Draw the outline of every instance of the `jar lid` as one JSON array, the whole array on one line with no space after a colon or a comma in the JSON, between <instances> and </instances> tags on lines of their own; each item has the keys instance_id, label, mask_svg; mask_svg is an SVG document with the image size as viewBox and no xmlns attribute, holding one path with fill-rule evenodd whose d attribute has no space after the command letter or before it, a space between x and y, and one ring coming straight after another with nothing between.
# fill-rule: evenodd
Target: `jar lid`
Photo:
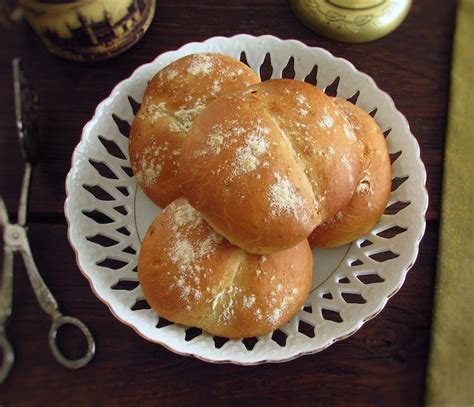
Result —
<instances>
[{"instance_id":1,"label":"jar lid","mask_svg":"<svg viewBox=\"0 0 474 407\"><path fill-rule=\"evenodd\" d=\"M304 24L317 33L327 38L343 42L359 43L371 41L382 37L396 29L406 17L412 5L412 0L289 0L292 8L295 13Z\"/></svg>"}]
</instances>

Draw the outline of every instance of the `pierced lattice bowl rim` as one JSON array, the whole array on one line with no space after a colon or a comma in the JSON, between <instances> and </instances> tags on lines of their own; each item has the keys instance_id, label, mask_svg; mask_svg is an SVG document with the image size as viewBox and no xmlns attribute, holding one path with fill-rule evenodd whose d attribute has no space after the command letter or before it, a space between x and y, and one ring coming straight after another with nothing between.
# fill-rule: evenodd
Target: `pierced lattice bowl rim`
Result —
<instances>
[{"instance_id":1,"label":"pierced lattice bowl rim","mask_svg":"<svg viewBox=\"0 0 474 407\"><path fill-rule=\"evenodd\" d=\"M214 37L202 42L189 43L176 50L163 53L153 61L137 68L130 77L118 83L107 98L98 105L92 118L84 127L81 140L74 151L66 183L65 215L68 223L68 237L81 272L87 279L95 295L106 304L114 316L147 340L160 344L169 350L182 355L196 357L207 362L252 365L271 362L277 363L318 352L356 332L364 323L374 317L383 309L389 298L399 290L416 259L420 242L426 227L425 215L428 204L425 169L420 157L420 149L405 117L397 110L391 96L379 89L372 78L356 69L348 60L335 57L324 49L308 46L297 40L284 40L268 35L262 36L238 35L233 37ZM270 53L273 72L272 77L281 77L282 71L293 57L295 79L304 79L311 75L316 64L317 86L325 90L338 77L337 96L347 99L358 93L357 104L368 112L376 111L375 117L383 131L387 129L389 149L394 150L393 173L402 182L393 190L388 208L402 202L402 208L393 213L383 215L378 225L366 236L347 246L337 266L326 270L327 275L320 279L308 299L308 305L291 321L279 331L285 337L283 345L270 334L257 338L250 349L244 341L230 340L221 347L211 346L213 338L205 332L192 339L187 339L188 328L175 325L156 327L161 319L149 309L132 310L143 297L139 285L129 291L121 291L113 288L122 281L136 281L136 254L138 249L140 229L137 225L137 204L141 202L140 191L128 167L128 141L120 130L119 122L131 122L134 115L132 100L140 101L148 80L160 69L174 60L191 53L204 51L224 53L238 58L244 51L249 65L258 73L266 55ZM113 199L108 202L86 193L84 189L94 180ZM113 270L102 265L101 259L109 254L117 260L126 260L128 264ZM118 179L105 179L96 167L92 168L94 163L105 163ZM89 212L97 210L112 220L112 225L99 223ZM89 239L101 235L115 239L117 243L110 247ZM123 158L110 152L106 143L113 143L122 153ZM336 255L322 251L317 253L322 263ZM350 302L343 294L354 295L365 302ZM325 317L324 311L336 313L341 320ZM364 282L364 277L376 276L383 281ZM303 323L313 328L309 334L299 328ZM387 259L376 257L386 252L395 256ZM391 237L384 233L398 227L397 233ZM118 206L125 212L121 215L117 213Z\"/></svg>"}]
</instances>

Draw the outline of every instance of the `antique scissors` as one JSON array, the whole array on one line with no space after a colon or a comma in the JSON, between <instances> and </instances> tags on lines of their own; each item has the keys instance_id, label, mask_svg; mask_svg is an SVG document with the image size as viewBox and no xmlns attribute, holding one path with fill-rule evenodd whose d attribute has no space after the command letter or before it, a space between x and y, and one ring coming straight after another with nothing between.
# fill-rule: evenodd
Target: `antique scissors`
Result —
<instances>
[{"instance_id":1,"label":"antique scissors","mask_svg":"<svg viewBox=\"0 0 474 407\"><path fill-rule=\"evenodd\" d=\"M0 371L0 383L4 382L14 364L14 354L13 349L6 335L6 323L12 312L14 253L20 253L26 269L28 277L40 306L51 317L52 322L49 332L49 345L53 355L59 363L68 368L75 369L85 366L93 358L95 351L95 343L91 333L85 324L76 318L62 315L55 299L46 285L39 272L32 256L27 234L27 207L32 170L38 159L38 97L23 70L21 60L17 58L13 62L15 106L17 127L20 144L25 163L23 180L18 210L17 224L10 223L5 204L0 195L0 230L3 229L4 250L2 284L0 291L0 348L3 352L3 361ZM81 331L87 342L87 350L84 356L79 359L68 359L59 349L57 343L57 334L60 327L67 324L74 325Z\"/></svg>"}]
</instances>

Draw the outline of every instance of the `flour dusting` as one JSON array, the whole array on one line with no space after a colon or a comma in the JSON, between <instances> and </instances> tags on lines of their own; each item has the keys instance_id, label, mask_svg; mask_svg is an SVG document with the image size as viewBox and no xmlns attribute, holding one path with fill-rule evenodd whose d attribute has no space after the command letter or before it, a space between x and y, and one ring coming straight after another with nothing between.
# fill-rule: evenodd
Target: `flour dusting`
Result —
<instances>
[{"instance_id":1,"label":"flour dusting","mask_svg":"<svg viewBox=\"0 0 474 407\"><path fill-rule=\"evenodd\" d=\"M161 118L168 115L165 101L158 104L154 104L151 100L151 98L147 98L145 108L142 113L145 119L149 120L152 124L157 122Z\"/></svg>"},{"instance_id":2,"label":"flour dusting","mask_svg":"<svg viewBox=\"0 0 474 407\"><path fill-rule=\"evenodd\" d=\"M196 116L207 106L200 100L198 100L194 107L190 108L182 108L178 110L174 113L175 116L178 120L180 124L179 124L183 132L187 133L190 129Z\"/></svg>"},{"instance_id":3,"label":"flour dusting","mask_svg":"<svg viewBox=\"0 0 474 407\"><path fill-rule=\"evenodd\" d=\"M346 123L345 123L343 127L346 138L352 141L356 139L354 132L351 126Z\"/></svg>"},{"instance_id":4,"label":"flour dusting","mask_svg":"<svg viewBox=\"0 0 474 407\"><path fill-rule=\"evenodd\" d=\"M274 173L275 183L270 186L268 196L272 210L272 215L274 216L282 214L282 213L291 214L298 218L298 211L304 208L305 201L297 192L290 182L287 177L282 176L278 173Z\"/></svg>"},{"instance_id":5,"label":"flour dusting","mask_svg":"<svg viewBox=\"0 0 474 407\"><path fill-rule=\"evenodd\" d=\"M269 145L268 141L265 136L271 132L269 128L262 127L258 124L255 130L248 135L243 146L236 148L236 158L232 168L232 176L238 176L256 170L260 162L260 157L266 153L267 153Z\"/></svg>"},{"instance_id":6,"label":"flour dusting","mask_svg":"<svg viewBox=\"0 0 474 407\"><path fill-rule=\"evenodd\" d=\"M194 76L201 76L208 75L212 72L214 64L211 56L204 54L197 54L193 56L187 72Z\"/></svg>"},{"instance_id":7,"label":"flour dusting","mask_svg":"<svg viewBox=\"0 0 474 407\"><path fill-rule=\"evenodd\" d=\"M207 227L203 218L189 203L185 202L171 203L168 209L172 211L171 228L172 232L170 246L167 254L170 262L175 266L178 272L174 282L171 287L177 289L180 297L188 308L191 310L194 303L200 300L205 287L201 287L203 283L202 279L207 277L207 272L202 262L205 258L209 258L223 238L215 232ZM199 238L204 232L205 238ZM203 228L207 228L205 234Z\"/></svg>"}]
</instances>

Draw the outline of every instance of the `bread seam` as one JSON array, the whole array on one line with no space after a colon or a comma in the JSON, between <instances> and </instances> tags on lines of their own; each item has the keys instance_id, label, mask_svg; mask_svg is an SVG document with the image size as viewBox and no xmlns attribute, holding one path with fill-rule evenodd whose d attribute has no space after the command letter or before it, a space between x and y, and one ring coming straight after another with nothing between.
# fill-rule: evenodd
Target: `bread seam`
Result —
<instances>
[{"instance_id":1,"label":"bread seam","mask_svg":"<svg viewBox=\"0 0 474 407\"><path fill-rule=\"evenodd\" d=\"M280 131L287 145L291 151L295 159L299 166L303 168L303 173L312 190L314 202L317 203L318 201L316 192L313 183L308 176L306 172L307 168L306 162L298 156L297 151L300 149L295 148L294 142L293 138L288 135L286 131L282 128L280 119L275 115L271 111L266 103L262 103L265 105L267 113L273 122ZM316 211L319 216L319 212L317 209Z\"/></svg>"},{"instance_id":2,"label":"bread seam","mask_svg":"<svg viewBox=\"0 0 474 407\"><path fill-rule=\"evenodd\" d=\"M245 260L247 257L247 252L244 250L240 250L238 255L236 256L240 260L233 270L233 273L229 279L225 279L221 285L215 290L216 294L219 293L225 292L228 288L232 286L243 265ZM214 304L215 300L215 296L212 302L209 303L210 307L209 314L215 316L215 309L218 307L222 308L224 297L223 295L220 295L216 304ZM222 314L218 313L217 318Z\"/></svg>"}]
</instances>

